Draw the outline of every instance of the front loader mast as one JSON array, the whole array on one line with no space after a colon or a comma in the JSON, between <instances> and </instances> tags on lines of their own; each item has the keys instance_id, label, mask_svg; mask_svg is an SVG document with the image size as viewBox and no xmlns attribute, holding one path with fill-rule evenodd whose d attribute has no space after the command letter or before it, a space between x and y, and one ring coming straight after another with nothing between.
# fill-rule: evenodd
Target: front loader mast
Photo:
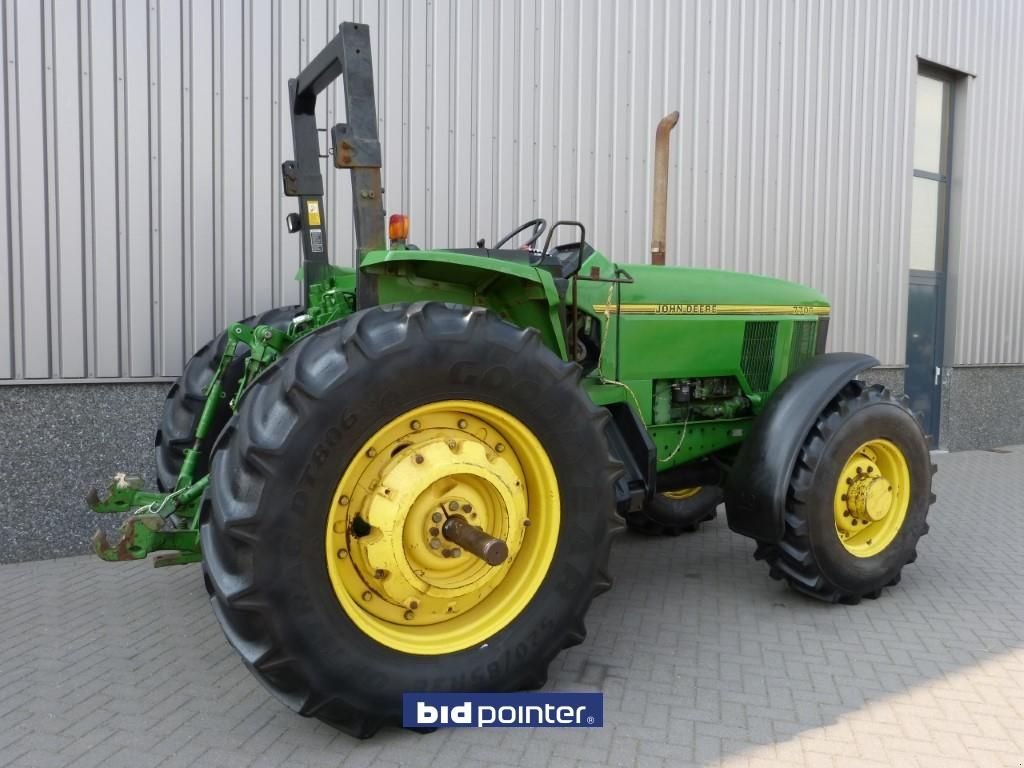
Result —
<instances>
[{"instance_id":1,"label":"front loader mast","mask_svg":"<svg viewBox=\"0 0 1024 768\"><path fill-rule=\"evenodd\" d=\"M192 447L186 450L174 490L169 492L146 491L139 477L118 472L103 499L92 489L86 501L95 513L131 513L122 524L120 540L112 546L100 530L92 538L92 550L104 560L137 560L157 551L169 551L154 560L156 567L200 561L199 504L210 477L193 477L203 445L218 409L226 406L237 411L249 385L290 346L311 331L351 313L356 307L376 305L376 277L358 273L354 294L336 280L336 269L330 264L319 136L315 113L317 96L341 75L348 123L338 123L329 130L335 167L350 169L358 264L367 252L387 247L381 178L381 151L378 135L368 26L345 22L330 43L289 83L294 159L282 164L284 195L299 198L299 212L287 216L288 231L301 233L303 264L303 310L285 332L264 324L255 328L240 322L228 327L223 354L207 388ZM235 358L239 343L249 348L242 377L233 393L223 390L224 372Z\"/></svg>"}]
</instances>

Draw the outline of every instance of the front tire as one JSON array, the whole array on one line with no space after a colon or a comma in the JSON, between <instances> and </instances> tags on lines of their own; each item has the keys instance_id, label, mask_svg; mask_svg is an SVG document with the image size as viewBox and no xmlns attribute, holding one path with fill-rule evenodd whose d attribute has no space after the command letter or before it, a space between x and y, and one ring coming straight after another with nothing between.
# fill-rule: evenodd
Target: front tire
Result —
<instances>
[{"instance_id":1,"label":"front tire","mask_svg":"<svg viewBox=\"0 0 1024 768\"><path fill-rule=\"evenodd\" d=\"M579 387L580 368L557 359L533 330L516 328L482 309L429 303L368 309L309 335L259 378L220 438L201 515L203 567L214 610L230 642L264 685L297 713L317 717L357 737L368 737L384 724L401 725L401 693L412 691L508 691L542 686L554 655L585 639L584 616L593 597L611 586L607 570L617 462L610 456L604 434L607 412L594 406ZM438 529L451 509L508 543L508 561L493 568L465 551L459 557Z\"/></svg>"},{"instance_id":2,"label":"front tire","mask_svg":"<svg viewBox=\"0 0 1024 768\"><path fill-rule=\"evenodd\" d=\"M760 543L754 557L768 561L773 578L784 580L796 591L829 602L857 603L863 598L877 598L884 587L899 583L903 566L916 561L918 540L928 531L927 514L935 498L930 486L935 467L931 462L927 441L913 413L884 387L851 380L828 405L805 440L791 478L784 517L784 536L779 543Z\"/></svg>"},{"instance_id":3,"label":"front tire","mask_svg":"<svg viewBox=\"0 0 1024 768\"><path fill-rule=\"evenodd\" d=\"M639 534L651 536L678 536L684 533L695 533L702 524L715 519L718 505L723 501L723 491L719 485L703 485L669 491L657 492L640 511L627 515L626 523L629 530Z\"/></svg>"}]
</instances>

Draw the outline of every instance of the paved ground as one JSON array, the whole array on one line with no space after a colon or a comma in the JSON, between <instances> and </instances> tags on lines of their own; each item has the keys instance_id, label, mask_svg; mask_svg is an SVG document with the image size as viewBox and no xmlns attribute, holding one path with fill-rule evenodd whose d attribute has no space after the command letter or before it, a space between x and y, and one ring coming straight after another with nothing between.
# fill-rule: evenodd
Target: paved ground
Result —
<instances>
[{"instance_id":1,"label":"paved ground","mask_svg":"<svg viewBox=\"0 0 1024 768\"><path fill-rule=\"evenodd\" d=\"M244 670L213 621L197 567L157 571L144 564L108 565L84 557L0 567L0 766L330 766L579 765L878 766L1024 765L1024 547L1019 520L1024 489L1024 448L1009 453L970 452L939 457L938 500L919 560L883 599L853 607L818 605L787 591L750 558L751 546L717 521L697 535L667 540L621 539L614 552L615 588L591 609L589 640L555 662L549 688L567 690L599 687L606 694L603 730L451 730L424 736L393 730L361 743L286 711Z\"/></svg>"}]
</instances>

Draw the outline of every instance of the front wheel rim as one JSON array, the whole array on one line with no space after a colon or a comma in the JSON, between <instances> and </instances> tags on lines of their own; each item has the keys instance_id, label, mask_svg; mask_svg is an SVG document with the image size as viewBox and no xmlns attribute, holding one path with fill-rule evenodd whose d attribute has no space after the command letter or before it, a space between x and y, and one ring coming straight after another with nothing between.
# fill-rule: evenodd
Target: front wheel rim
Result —
<instances>
[{"instance_id":1,"label":"front wheel rim","mask_svg":"<svg viewBox=\"0 0 1024 768\"><path fill-rule=\"evenodd\" d=\"M668 499L675 501L688 499L693 497L700 493L703 487L701 486L695 486L697 487L692 487L662 492L661 495Z\"/></svg>"},{"instance_id":2,"label":"front wheel rim","mask_svg":"<svg viewBox=\"0 0 1024 768\"><path fill-rule=\"evenodd\" d=\"M907 460L900 448L889 440L878 438L862 443L849 457L839 475L834 496L834 519L836 533L843 547L852 555L863 558L875 556L885 550L896 537L905 522L910 503L910 472Z\"/></svg>"},{"instance_id":3,"label":"front wheel rim","mask_svg":"<svg viewBox=\"0 0 1024 768\"><path fill-rule=\"evenodd\" d=\"M389 422L361 446L339 480L326 520L326 558L332 588L343 610L365 635L390 648L407 653L435 655L455 652L482 643L510 624L534 597L550 567L558 542L560 506L556 475L546 451L529 428L501 408L477 401L449 400L414 408ZM508 544L508 557L501 565L492 566L447 540L442 531L445 519L453 514Z\"/></svg>"}]
</instances>

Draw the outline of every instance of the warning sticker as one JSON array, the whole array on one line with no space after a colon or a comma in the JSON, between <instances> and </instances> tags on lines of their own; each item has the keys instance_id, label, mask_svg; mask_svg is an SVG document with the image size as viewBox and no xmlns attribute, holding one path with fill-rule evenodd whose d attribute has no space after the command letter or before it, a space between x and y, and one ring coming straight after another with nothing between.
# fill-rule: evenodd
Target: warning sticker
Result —
<instances>
[{"instance_id":1,"label":"warning sticker","mask_svg":"<svg viewBox=\"0 0 1024 768\"><path fill-rule=\"evenodd\" d=\"M323 235L321 229L311 229L309 232L311 251L315 253L323 253Z\"/></svg>"},{"instance_id":2,"label":"warning sticker","mask_svg":"<svg viewBox=\"0 0 1024 768\"><path fill-rule=\"evenodd\" d=\"M306 200L308 226L321 226L321 221L319 207L317 201L313 200Z\"/></svg>"}]
</instances>

